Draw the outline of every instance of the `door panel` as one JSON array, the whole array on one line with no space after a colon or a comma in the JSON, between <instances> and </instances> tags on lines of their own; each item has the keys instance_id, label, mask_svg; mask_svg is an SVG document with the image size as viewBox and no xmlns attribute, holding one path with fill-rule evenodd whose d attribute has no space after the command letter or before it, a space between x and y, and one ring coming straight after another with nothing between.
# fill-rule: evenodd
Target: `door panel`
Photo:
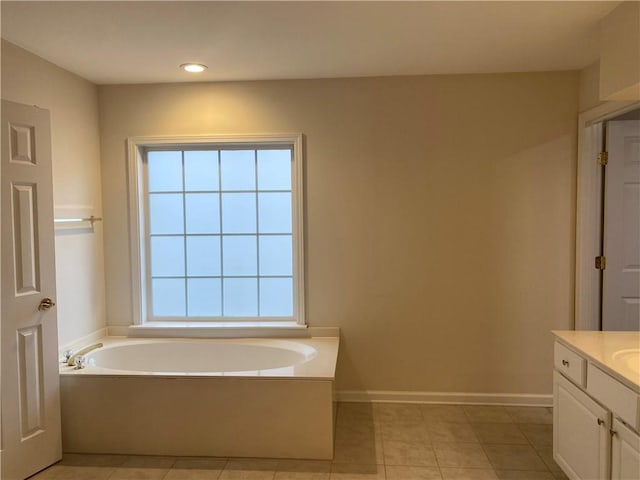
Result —
<instances>
[{"instance_id":1,"label":"door panel","mask_svg":"<svg viewBox=\"0 0 640 480\"><path fill-rule=\"evenodd\" d=\"M603 290L602 294L603 308L603 330L640 330L640 120L620 120L607 123L607 147L609 154L609 160L606 169L604 242L604 254L607 260L606 268L603 272Z\"/></svg>"},{"instance_id":2,"label":"door panel","mask_svg":"<svg viewBox=\"0 0 640 480\"><path fill-rule=\"evenodd\" d=\"M0 256L2 280L1 324L2 358L1 364L2 464L2 480L21 480L54 463L61 457L59 386L57 352L57 325L55 308L41 311L37 308L44 297L55 298L55 277L50 134L49 111L2 100L2 157L1 161L2 203L2 247Z\"/></svg>"}]
</instances>

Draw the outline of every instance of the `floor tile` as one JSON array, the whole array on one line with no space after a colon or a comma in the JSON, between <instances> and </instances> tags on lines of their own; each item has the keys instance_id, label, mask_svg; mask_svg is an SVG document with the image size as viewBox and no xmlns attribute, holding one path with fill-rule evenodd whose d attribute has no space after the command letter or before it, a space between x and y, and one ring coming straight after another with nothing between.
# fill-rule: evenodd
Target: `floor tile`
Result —
<instances>
[{"instance_id":1,"label":"floor tile","mask_svg":"<svg viewBox=\"0 0 640 480\"><path fill-rule=\"evenodd\" d=\"M386 466L386 476L387 480L443 480L440 471L437 467L427 467L405 466Z\"/></svg>"},{"instance_id":2,"label":"floor tile","mask_svg":"<svg viewBox=\"0 0 640 480\"><path fill-rule=\"evenodd\" d=\"M491 468L489 461L482 448L479 444L467 443L446 443L438 444L434 443L433 446L439 467L472 468Z\"/></svg>"},{"instance_id":3,"label":"floor tile","mask_svg":"<svg viewBox=\"0 0 640 480\"><path fill-rule=\"evenodd\" d=\"M329 480L385 480L385 469L384 465L371 465L349 464L337 464L333 463Z\"/></svg>"},{"instance_id":4,"label":"floor tile","mask_svg":"<svg viewBox=\"0 0 640 480\"><path fill-rule=\"evenodd\" d=\"M464 411L463 407L455 405L433 405L421 405L421 411L425 422L458 422L465 423L469 421Z\"/></svg>"},{"instance_id":5,"label":"floor tile","mask_svg":"<svg viewBox=\"0 0 640 480\"><path fill-rule=\"evenodd\" d=\"M514 421L503 406L463 406L464 410L470 422L497 423L510 423Z\"/></svg>"},{"instance_id":6,"label":"floor tile","mask_svg":"<svg viewBox=\"0 0 640 480\"><path fill-rule=\"evenodd\" d=\"M275 476L275 472L278 464L277 460L228 460L223 471L218 478L221 480L272 480Z\"/></svg>"},{"instance_id":7,"label":"floor tile","mask_svg":"<svg viewBox=\"0 0 640 480\"><path fill-rule=\"evenodd\" d=\"M170 468L176 463L176 457L162 456L128 456L120 465L121 467L128 468L144 468L157 469Z\"/></svg>"},{"instance_id":8,"label":"floor tile","mask_svg":"<svg viewBox=\"0 0 640 480\"><path fill-rule=\"evenodd\" d=\"M226 459L203 457L185 457L177 459L172 468L162 480L217 480L226 464Z\"/></svg>"},{"instance_id":9,"label":"floor tile","mask_svg":"<svg viewBox=\"0 0 640 480\"><path fill-rule=\"evenodd\" d=\"M553 413L546 407L521 407L516 406L512 407L504 407L515 423L546 424L553 424Z\"/></svg>"},{"instance_id":10,"label":"floor tile","mask_svg":"<svg viewBox=\"0 0 640 480\"><path fill-rule=\"evenodd\" d=\"M543 446L536 446L534 447L537 453L542 460L550 471L555 474L555 472L562 472L562 470L553 458L553 445L545 445Z\"/></svg>"},{"instance_id":11,"label":"floor tile","mask_svg":"<svg viewBox=\"0 0 640 480\"><path fill-rule=\"evenodd\" d=\"M359 464L380 464L384 463L382 445L382 439L378 427L364 430L353 430L341 429L336 431L334 446L334 457L333 461L336 463Z\"/></svg>"},{"instance_id":12,"label":"floor tile","mask_svg":"<svg viewBox=\"0 0 640 480\"><path fill-rule=\"evenodd\" d=\"M173 465L172 469L209 469L222 470L225 466L227 460L223 458L213 457L178 457Z\"/></svg>"},{"instance_id":13,"label":"floor tile","mask_svg":"<svg viewBox=\"0 0 640 480\"><path fill-rule=\"evenodd\" d=\"M419 405L413 404L391 403L373 403L373 413L374 421L379 423L398 422L405 422L414 423L422 421L422 414Z\"/></svg>"},{"instance_id":14,"label":"floor tile","mask_svg":"<svg viewBox=\"0 0 640 480\"><path fill-rule=\"evenodd\" d=\"M169 470L163 480L216 480L220 477L222 470L208 469L191 469L173 469Z\"/></svg>"},{"instance_id":15,"label":"floor tile","mask_svg":"<svg viewBox=\"0 0 640 480\"><path fill-rule=\"evenodd\" d=\"M111 477L114 471L114 467L86 466L74 466L60 465L55 467L49 468L46 472L36 476L29 480L47 480L52 479L59 480L106 480Z\"/></svg>"},{"instance_id":16,"label":"floor tile","mask_svg":"<svg viewBox=\"0 0 640 480\"><path fill-rule=\"evenodd\" d=\"M541 471L527 471L505 470L497 470L496 473L499 479L504 480L552 480L554 479L553 475L549 472Z\"/></svg>"},{"instance_id":17,"label":"floor tile","mask_svg":"<svg viewBox=\"0 0 640 480\"><path fill-rule=\"evenodd\" d=\"M441 471L444 480L497 480L498 478L492 469L476 469L454 468L442 468Z\"/></svg>"},{"instance_id":18,"label":"floor tile","mask_svg":"<svg viewBox=\"0 0 640 480\"><path fill-rule=\"evenodd\" d=\"M169 468L132 468L116 467L108 480L162 480L168 472Z\"/></svg>"},{"instance_id":19,"label":"floor tile","mask_svg":"<svg viewBox=\"0 0 640 480\"><path fill-rule=\"evenodd\" d=\"M329 461L303 461L291 460L278 462L275 478L277 480L328 480L330 476L331 464Z\"/></svg>"},{"instance_id":20,"label":"floor tile","mask_svg":"<svg viewBox=\"0 0 640 480\"><path fill-rule=\"evenodd\" d=\"M58 478L58 474L63 468L63 466L58 465L54 465L28 478L28 480L52 480Z\"/></svg>"},{"instance_id":21,"label":"floor tile","mask_svg":"<svg viewBox=\"0 0 640 480\"><path fill-rule=\"evenodd\" d=\"M434 423L427 423L426 428L432 443L445 443L449 442L472 443L476 443L479 441L474 431L469 423L432 422Z\"/></svg>"},{"instance_id":22,"label":"floor tile","mask_svg":"<svg viewBox=\"0 0 640 480\"><path fill-rule=\"evenodd\" d=\"M366 421L373 423L374 416L373 413L373 407L371 403L347 402L342 402L338 404L336 417L338 421L343 420L353 420Z\"/></svg>"},{"instance_id":23,"label":"floor tile","mask_svg":"<svg viewBox=\"0 0 640 480\"><path fill-rule=\"evenodd\" d=\"M545 424L518 424L518 427L530 443L535 447L548 446L553 444L553 426Z\"/></svg>"},{"instance_id":24,"label":"floor tile","mask_svg":"<svg viewBox=\"0 0 640 480\"><path fill-rule=\"evenodd\" d=\"M473 423L472 427L479 439L481 443L498 444L528 444L528 441L515 423Z\"/></svg>"},{"instance_id":25,"label":"floor tile","mask_svg":"<svg viewBox=\"0 0 640 480\"><path fill-rule=\"evenodd\" d=\"M421 442L383 441L384 461L385 465L424 466L437 466L435 455L432 449Z\"/></svg>"},{"instance_id":26,"label":"floor tile","mask_svg":"<svg viewBox=\"0 0 640 480\"><path fill-rule=\"evenodd\" d=\"M394 441L415 442L429 442L429 435L423 422L414 422L410 423L400 422L382 424L380 428L383 441L394 440Z\"/></svg>"},{"instance_id":27,"label":"floor tile","mask_svg":"<svg viewBox=\"0 0 640 480\"><path fill-rule=\"evenodd\" d=\"M70 454L68 453L63 455L62 459L58 465L77 466L111 467L123 465L129 458L127 455L112 455L90 454Z\"/></svg>"},{"instance_id":28,"label":"floor tile","mask_svg":"<svg viewBox=\"0 0 640 480\"><path fill-rule=\"evenodd\" d=\"M530 445L484 445L485 451L491 463L496 470L521 470L546 471L547 467L535 450Z\"/></svg>"}]
</instances>

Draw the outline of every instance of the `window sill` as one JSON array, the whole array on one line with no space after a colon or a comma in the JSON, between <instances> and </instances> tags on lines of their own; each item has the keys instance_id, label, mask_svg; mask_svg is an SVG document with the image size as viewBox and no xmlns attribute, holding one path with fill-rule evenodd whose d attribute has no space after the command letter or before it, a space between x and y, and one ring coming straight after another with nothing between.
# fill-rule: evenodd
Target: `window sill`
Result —
<instances>
[{"instance_id":1,"label":"window sill","mask_svg":"<svg viewBox=\"0 0 640 480\"><path fill-rule=\"evenodd\" d=\"M301 325L294 322L281 322L150 322L140 325L133 325L128 327L127 337L160 337L205 338L246 337L309 337L309 330L306 325Z\"/></svg>"}]
</instances>

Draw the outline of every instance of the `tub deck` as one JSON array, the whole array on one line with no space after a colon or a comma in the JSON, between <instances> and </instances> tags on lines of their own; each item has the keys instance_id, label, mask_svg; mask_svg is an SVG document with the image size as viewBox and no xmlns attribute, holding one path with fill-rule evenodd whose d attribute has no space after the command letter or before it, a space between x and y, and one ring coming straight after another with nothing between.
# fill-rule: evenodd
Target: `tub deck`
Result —
<instances>
[{"instance_id":1,"label":"tub deck","mask_svg":"<svg viewBox=\"0 0 640 480\"><path fill-rule=\"evenodd\" d=\"M338 338L285 340L313 346L318 351L313 359L292 367L239 372L155 372L121 371L97 367L75 370L70 367L61 367L62 424L63 450L68 453L91 453L157 455L331 459L333 455L334 415L333 385L338 347ZM105 346L120 342L139 342L140 339L104 339Z\"/></svg>"}]
</instances>

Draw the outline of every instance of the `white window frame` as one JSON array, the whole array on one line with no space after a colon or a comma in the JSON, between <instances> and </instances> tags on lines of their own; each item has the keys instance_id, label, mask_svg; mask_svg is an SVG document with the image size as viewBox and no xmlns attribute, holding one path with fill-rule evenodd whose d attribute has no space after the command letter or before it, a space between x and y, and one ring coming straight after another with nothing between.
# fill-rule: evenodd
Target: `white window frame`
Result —
<instances>
[{"instance_id":1,"label":"white window frame","mask_svg":"<svg viewBox=\"0 0 640 480\"><path fill-rule=\"evenodd\" d=\"M261 146L285 146L292 149L292 187L293 287L293 317L274 318L270 317L218 317L215 322L204 322L188 317L167 319L167 325L181 323L185 326L201 327L206 323L207 326L227 326L240 327L244 324L251 327L296 326L306 326L305 319L304 281L305 273L304 253L303 192L303 145L302 134L262 134L264 135L152 136L144 136L128 137L127 145L130 245L130 259L132 294L132 318L134 326L142 326L152 322L157 325L158 319L149 320L149 311L147 303L149 284L147 263L149 259L148 250L148 224L146 216L146 175L145 150L149 148L179 148L200 147L207 145L217 148L249 146L253 148Z\"/></svg>"}]
</instances>

